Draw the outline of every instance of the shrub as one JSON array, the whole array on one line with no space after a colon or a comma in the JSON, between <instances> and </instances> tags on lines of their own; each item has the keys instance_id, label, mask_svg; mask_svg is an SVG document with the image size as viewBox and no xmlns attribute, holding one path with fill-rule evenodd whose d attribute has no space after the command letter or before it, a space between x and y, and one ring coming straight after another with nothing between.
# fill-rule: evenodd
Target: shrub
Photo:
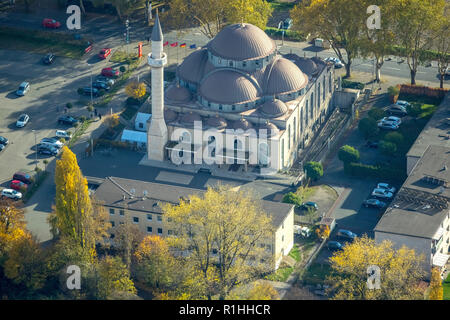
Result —
<instances>
[{"instance_id":1,"label":"shrub","mask_svg":"<svg viewBox=\"0 0 450 320\"><path fill-rule=\"evenodd\" d=\"M288 203L293 204L298 207L301 206L302 202L299 196L291 191L283 196L282 202L284 203Z\"/></svg>"},{"instance_id":2,"label":"shrub","mask_svg":"<svg viewBox=\"0 0 450 320\"><path fill-rule=\"evenodd\" d=\"M323 167L321 163L319 162L318 162L311 161L306 163L304 169L307 175L307 177L314 181L316 181L321 177L323 176Z\"/></svg>"},{"instance_id":3,"label":"shrub","mask_svg":"<svg viewBox=\"0 0 450 320\"><path fill-rule=\"evenodd\" d=\"M94 107L91 105L90 104L87 108L88 111L90 112L94 111Z\"/></svg>"},{"instance_id":4,"label":"shrub","mask_svg":"<svg viewBox=\"0 0 450 320\"><path fill-rule=\"evenodd\" d=\"M66 106L67 109L71 109L73 107L72 103L67 103ZM83 90L81 88L78 90Z\"/></svg>"},{"instance_id":5,"label":"shrub","mask_svg":"<svg viewBox=\"0 0 450 320\"><path fill-rule=\"evenodd\" d=\"M391 103L395 103L396 102L400 92L400 85L395 85L397 86L390 86L387 91L389 95L389 98Z\"/></svg>"},{"instance_id":6,"label":"shrub","mask_svg":"<svg viewBox=\"0 0 450 320\"><path fill-rule=\"evenodd\" d=\"M83 95L84 92L82 88L78 88L77 91L77 92L79 95Z\"/></svg>"},{"instance_id":7,"label":"shrub","mask_svg":"<svg viewBox=\"0 0 450 320\"><path fill-rule=\"evenodd\" d=\"M119 71L122 73L126 72L126 70L125 66L120 66Z\"/></svg>"},{"instance_id":8,"label":"shrub","mask_svg":"<svg viewBox=\"0 0 450 320\"><path fill-rule=\"evenodd\" d=\"M438 100L442 100L446 94L449 90L448 89L440 88L433 88L425 86L419 86L415 85L403 84L398 92L403 95L407 94L420 97L424 97L424 96L429 98Z\"/></svg>"},{"instance_id":9,"label":"shrub","mask_svg":"<svg viewBox=\"0 0 450 320\"><path fill-rule=\"evenodd\" d=\"M368 113L368 116L373 119L375 120L379 120L385 116L385 111L383 109L374 107L375 108L370 109Z\"/></svg>"},{"instance_id":10,"label":"shrub","mask_svg":"<svg viewBox=\"0 0 450 320\"><path fill-rule=\"evenodd\" d=\"M348 88L362 90L364 88L364 84L360 82L351 81L346 79L343 79L342 82L342 87L344 88Z\"/></svg>"},{"instance_id":11,"label":"shrub","mask_svg":"<svg viewBox=\"0 0 450 320\"><path fill-rule=\"evenodd\" d=\"M357 151L354 147L348 145L344 145L339 149L338 154L338 158L346 164L346 163L359 162L360 157L359 153L358 149Z\"/></svg>"},{"instance_id":12,"label":"shrub","mask_svg":"<svg viewBox=\"0 0 450 320\"><path fill-rule=\"evenodd\" d=\"M409 115L416 118L422 113L422 104L416 102L412 102L407 108L408 115Z\"/></svg>"},{"instance_id":13,"label":"shrub","mask_svg":"<svg viewBox=\"0 0 450 320\"><path fill-rule=\"evenodd\" d=\"M139 83L135 81L131 82L126 86L125 91L128 96L131 97L135 98L137 100L143 97L146 93L146 87L145 83Z\"/></svg>"},{"instance_id":14,"label":"shrub","mask_svg":"<svg viewBox=\"0 0 450 320\"><path fill-rule=\"evenodd\" d=\"M373 118L364 118L359 121L358 128L366 140L367 139L373 137L374 137L378 134L379 130L377 123Z\"/></svg>"},{"instance_id":15,"label":"shrub","mask_svg":"<svg viewBox=\"0 0 450 320\"><path fill-rule=\"evenodd\" d=\"M397 147L395 143L383 140L380 144L380 149L383 154L392 156L393 155L394 155L397 150Z\"/></svg>"},{"instance_id":16,"label":"shrub","mask_svg":"<svg viewBox=\"0 0 450 320\"><path fill-rule=\"evenodd\" d=\"M387 133L384 137L384 140L388 142L394 143L397 147L397 148L403 143L404 139L403 135L401 133L395 132L389 132L391 133Z\"/></svg>"},{"instance_id":17,"label":"shrub","mask_svg":"<svg viewBox=\"0 0 450 320\"><path fill-rule=\"evenodd\" d=\"M132 97L128 97L126 100L126 104L127 106L138 105L140 104L140 100Z\"/></svg>"}]
</instances>

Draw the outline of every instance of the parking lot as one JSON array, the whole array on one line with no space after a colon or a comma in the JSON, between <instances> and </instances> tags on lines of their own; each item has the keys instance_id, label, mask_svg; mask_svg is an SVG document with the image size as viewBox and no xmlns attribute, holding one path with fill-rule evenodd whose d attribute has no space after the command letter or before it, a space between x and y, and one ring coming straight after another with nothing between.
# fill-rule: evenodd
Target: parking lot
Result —
<instances>
[{"instance_id":1,"label":"parking lot","mask_svg":"<svg viewBox=\"0 0 450 320\"><path fill-rule=\"evenodd\" d=\"M10 142L9 146L0 153L0 185L5 187L14 172L18 170L30 171L34 169L36 154L34 149L35 141L39 143L42 138L54 136L56 129L65 129L69 127L57 124L57 117L64 115L64 106L69 102L73 103L73 107L68 114L76 114L84 107L77 92L77 88L89 85L91 72L94 76L109 63L105 61L100 61L93 58L87 60L94 62L89 64L85 61L77 61L70 59L58 57L52 65L44 65L41 60L43 56L26 52L9 50L0 50L0 108L0 135L6 137ZM15 92L23 81L30 82L31 89L24 97L16 97ZM23 113L30 115L30 122L23 128L16 128L15 124L18 118ZM43 168L43 160L49 156L37 156L39 166ZM93 52L91 56L97 53Z\"/></svg>"}]
</instances>

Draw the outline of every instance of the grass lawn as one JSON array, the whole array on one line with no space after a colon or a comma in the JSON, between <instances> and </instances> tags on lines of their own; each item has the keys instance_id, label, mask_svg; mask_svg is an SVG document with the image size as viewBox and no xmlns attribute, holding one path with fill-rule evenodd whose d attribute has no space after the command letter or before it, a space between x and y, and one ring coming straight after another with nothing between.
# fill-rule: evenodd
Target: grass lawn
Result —
<instances>
[{"instance_id":1,"label":"grass lawn","mask_svg":"<svg viewBox=\"0 0 450 320\"><path fill-rule=\"evenodd\" d=\"M275 272L265 277L265 279L273 281L285 282L293 271L293 267L284 267L277 269Z\"/></svg>"},{"instance_id":2,"label":"grass lawn","mask_svg":"<svg viewBox=\"0 0 450 320\"><path fill-rule=\"evenodd\" d=\"M298 244L294 244L293 248L292 249L289 254L289 256L293 258L296 262L299 262L301 259L301 253Z\"/></svg>"},{"instance_id":3,"label":"grass lawn","mask_svg":"<svg viewBox=\"0 0 450 320\"><path fill-rule=\"evenodd\" d=\"M46 54L51 52L58 56L62 56L74 59L80 59L84 54L84 50L87 46L87 39L76 40L72 35L48 31L23 29L19 28L3 27L0 27L0 49L10 49L19 50L41 54Z\"/></svg>"},{"instance_id":4,"label":"grass lawn","mask_svg":"<svg viewBox=\"0 0 450 320\"><path fill-rule=\"evenodd\" d=\"M292 2L280 0L272 0L267 1L269 2L274 11L283 11L290 10L294 7L296 3L293 0Z\"/></svg>"},{"instance_id":5,"label":"grass lawn","mask_svg":"<svg viewBox=\"0 0 450 320\"><path fill-rule=\"evenodd\" d=\"M450 300L450 274L449 274L446 279L443 283L444 294L443 299L446 300Z\"/></svg>"},{"instance_id":6,"label":"grass lawn","mask_svg":"<svg viewBox=\"0 0 450 320\"><path fill-rule=\"evenodd\" d=\"M310 266L306 271L303 276L303 281L309 284L313 284L322 283L324 282L328 274L330 273L331 269L330 265L326 264L321 264L315 263L310 265Z\"/></svg>"}]
</instances>

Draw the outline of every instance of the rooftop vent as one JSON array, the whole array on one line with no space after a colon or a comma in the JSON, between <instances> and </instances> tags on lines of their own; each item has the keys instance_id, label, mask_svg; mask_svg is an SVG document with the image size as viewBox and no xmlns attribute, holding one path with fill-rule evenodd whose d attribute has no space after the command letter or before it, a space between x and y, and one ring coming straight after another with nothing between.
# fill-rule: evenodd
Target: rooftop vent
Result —
<instances>
[{"instance_id":1,"label":"rooftop vent","mask_svg":"<svg viewBox=\"0 0 450 320\"><path fill-rule=\"evenodd\" d=\"M142 200L145 200L147 198L148 192L149 191L145 190L144 189L143 194Z\"/></svg>"}]
</instances>

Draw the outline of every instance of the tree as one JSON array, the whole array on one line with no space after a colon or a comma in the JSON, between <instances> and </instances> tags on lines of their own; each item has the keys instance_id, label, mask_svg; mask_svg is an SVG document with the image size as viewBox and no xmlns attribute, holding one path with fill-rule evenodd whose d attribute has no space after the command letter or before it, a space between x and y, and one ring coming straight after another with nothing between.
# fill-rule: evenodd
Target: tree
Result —
<instances>
[{"instance_id":1,"label":"tree","mask_svg":"<svg viewBox=\"0 0 450 320\"><path fill-rule=\"evenodd\" d=\"M355 0L310 0L301 2L290 11L290 15L293 21L294 28L329 41L333 50L346 67L346 78L351 77L351 66L353 59L357 56L366 27L366 8L363 1Z\"/></svg>"},{"instance_id":2,"label":"tree","mask_svg":"<svg viewBox=\"0 0 450 320\"><path fill-rule=\"evenodd\" d=\"M366 118L368 117L361 119L358 124L358 129L364 137L366 139L377 136L377 135L379 131L376 120L372 118Z\"/></svg>"},{"instance_id":3,"label":"tree","mask_svg":"<svg viewBox=\"0 0 450 320\"><path fill-rule=\"evenodd\" d=\"M112 115L106 119L105 118L106 125L107 123L108 128L112 129L118 125L119 125L120 121L120 119L119 115L115 114Z\"/></svg>"},{"instance_id":4,"label":"tree","mask_svg":"<svg viewBox=\"0 0 450 320\"><path fill-rule=\"evenodd\" d=\"M16 205L12 200L0 199L0 263L1 261L1 257L7 253L10 249L15 241L17 241L23 238L27 235L26 226L24 216L24 211L16 206Z\"/></svg>"},{"instance_id":5,"label":"tree","mask_svg":"<svg viewBox=\"0 0 450 320\"><path fill-rule=\"evenodd\" d=\"M82 248L86 248L91 252L91 256L95 257L95 246L97 242L102 242L107 235L107 231L111 226L109 222L109 218L102 206L99 205L93 206L90 198L86 180L80 171L75 154L65 146L62 153L61 159L56 161L55 178L56 189L55 206L54 210L49 217L52 232L54 236L65 237L70 238Z\"/></svg>"},{"instance_id":6,"label":"tree","mask_svg":"<svg viewBox=\"0 0 450 320\"><path fill-rule=\"evenodd\" d=\"M383 140L380 144L380 149L382 153L389 156L393 156L397 150L397 147L395 143Z\"/></svg>"},{"instance_id":7,"label":"tree","mask_svg":"<svg viewBox=\"0 0 450 320\"><path fill-rule=\"evenodd\" d=\"M401 1L394 1L393 5L393 9L395 13L393 30L399 43L404 49L404 53L407 59L407 62L410 69L411 84L416 84L416 77L418 65L430 59L426 52L431 46L435 36L434 32L438 27L442 17L445 5L445 0L403 0Z\"/></svg>"},{"instance_id":8,"label":"tree","mask_svg":"<svg viewBox=\"0 0 450 320\"><path fill-rule=\"evenodd\" d=\"M375 29L363 28L364 36L361 41L360 52L363 57L374 56L375 72L375 81L379 83L381 80L381 69L383 65L385 57L390 53L395 42L395 35L393 31L392 24L394 20L394 8L392 5L393 1L389 0L366 0L364 6L366 8L372 5L376 5L380 8L381 24L380 29Z\"/></svg>"},{"instance_id":9,"label":"tree","mask_svg":"<svg viewBox=\"0 0 450 320\"><path fill-rule=\"evenodd\" d=\"M193 284L201 284L208 299L217 294L223 300L235 286L258 277L264 272L268 272L274 266L270 255L262 245L270 241L273 228L271 224L271 218L259 207L258 203L248 194L241 191L234 191L230 186L219 186L215 188L209 188L201 197L197 195L191 195L187 201L181 200L178 206L168 205L164 207L163 211L169 221L167 228L178 236L172 240L174 247L181 251L189 250L190 255L188 261L193 265L194 274L198 275ZM260 259L265 259L265 263L260 263Z\"/></svg>"},{"instance_id":10,"label":"tree","mask_svg":"<svg viewBox=\"0 0 450 320\"><path fill-rule=\"evenodd\" d=\"M385 112L382 108L378 108L374 107L368 111L368 116L376 121L381 119L385 116Z\"/></svg>"},{"instance_id":11,"label":"tree","mask_svg":"<svg viewBox=\"0 0 450 320\"><path fill-rule=\"evenodd\" d=\"M245 286L244 288L239 288L233 291L227 296L227 300L278 300L280 299L279 295L277 291L269 282L265 281L257 281L249 287Z\"/></svg>"},{"instance_id":12,"label":"tree","mask_svg":"<svg viewBox=\"0 0 450 320\"><path fill-rule=\"evenodd\" d=\"M315 231L318 238L324 240L322 239L327 239L330 235L330 229L328 225L320 225Z\"/></svg>"},{"instance_id":13,"label":"tree","mask_svg":"<svg viewBox=\"0 0 450 320\"><path fill-rule=\"evenodd\" d=\"M284 203L288 203L293 204L298 207L299 207L302 205L303 201L296 193L291 192L284 194L282 201Z\"/></svg>"},{"instance_id":14,"label":"tree","mask_svg":"<svg viewBox=\"0 0 450 320\"><path fill-rule=\"evenodd\" d=\"M107 299L114 299L125 294L135 295L137 291L132 280L130 278L130 273L126 266L119 257L106 256L106 257L99 261L96 266L97 280L96 292L94 294L96 299L104 300Z\"/></svg>"},{"instance_id":15,"label":"tree","mask_svg":"<svg viewBox=\"0 0 450 320\"><path fill-rule=\"evenodd\" d=\"M117 15L120 21L122 21L124 16L128 16L136 10L143 7L145 4L145 0L94 0L94 5L98 7L103 7L106 3L110 4L116 9Z\"/></svg>"},{"instance_id":16,"label":"tree","mask_svg":"<svg viewBox=\"0 0 450 320\"><path fill-rule=\"evenodd\" d=\"M263 0L249 0L245 1L241 0L169 0L170 12L167 13L164 23L177 28L190 26L193 22L200 26L200 31L207 37L211 39L225 26L230 23L239 23L246 22L254 24L264 30L268 20L271 15L272 11L270 4Z\"/></svg>"},{"instance_id":17,"label":"tree","mask_svg":"<svg viewBox=\"0 0 450 320\"><path fill-rule=\"evenodd\" d=\"M174 257L166 240L158 236L147 236L142 240L134 254L134 262L133 273L138 282L144 285L151 290L155 292L159 292L172 290L179 284L177 281L177 274L181 266L177 264L177 260Z\"/></svg>"},{"instance_id":18,"label":"tree","mask_svg":"<svg viewBox=\"0 0 450 320\"><path fill-rule=\"evenodd\" d=\"M27 235L15 241L8 253L8 258L5 263L4 269L5 275L15 283L26 289L28 293L32 293L44 286L46 278L46 268L44 256L39 245L36 240L31 237L28 233Z\"/></svg>"},{"instance_id":19,"label":"tree","mask_svg":"<svg viewBox=\"0 0 450 320\"><path fill-rule=\"evenodd\" d=\"M336 252L330 259L332 273L326 280L331 286L329 292L334 292L332 299L359 300L388 300L423 299L423 289L420 289L419 282L424 278L425 274L422 267L423 255L417 255L415 251L404 246L396 251L390 241L384 241L378 244L374 240L365 236L357 239L352 243L347 244L342 251ZM374 266L378 267L380 271L380 284L379 289L370 289L367 283L368 279L368 268Z\"/></svg>"},{"instance_id":20,"label":"tree","mask_svg":"<svg viewBox=\"0 0 450 320\"><path fill-rule=\"evenodd\" d=\"M390 142L395 144L397 148L403 144L404 139L402 134L397 132L389 132L391 133L387 133L384 137L384 141Z\"/></svg>"},{"instance_id":21,"label":"tree","mask_svg":"<svg viewBox=\"0 0 450 320\"><path fill-rule=\"evenodd\" d=\"M448 18L450 9L450 7L447 3L445 15L438 20L437 35L434 42L434 46L437 52L438 71L440 79L440 88L443 88L443 85L446 71L449 66L450 60L450 40L448 35L450 32L450 22Z\"/></svg>"},{"instance_id":22,"label":"tree","mask_svg":"<svg viewBox=\"0 0 450 320\"><path fill-rule=\"evenodd\" d=\"M360 157L358 149L357 151L354 147L348 145L344 145L339 149L338 153L338 157L345 165L346 163L359 162Z\"/></svg>"},{"instance_id":23,"label":"tree","mask_svg":"<svg viewBox=\"0 0 450 320\"><path fill-rule=\"evenodd\" d=\"M431 276L428 300L443 300L443 289L442 282L439 269L435 267L435 268L432 269Z\"/></svg>"},{"instance_id":24,"label":"tree","mask_svg":"<svg viewBox=\"0 0 450 320\"><path fill-rule=\"evenodd\" d=\"M146 92L146 87L145 83L141 82L141 83L134 81L128 84L125 89L127 95L137 100L140 99L145 96Z\"/></svg>"},{"instance_id":25,"label":"tree","mask_svg":"<svg viewBox=\"0 0 450 320\"><path fill-rule=\"evenodd\" d=\"M308 178L312 179L312 181L316 181L321 177L323 176L323 167L321 163L319 162L318 162L311 161L306 163L304 169L306 173Z\"/></svg>"},{"instance_id":26,"label":"tree","mask_svg":"<svg viewBox=\"0 0 450 320\"><path fill-rule=\"evenodd\" d=\"M119 253L126 265L129 271L131 267L132 257L136 249L144 239L144 235L137 225L130 223L131 218L130 218L127 209L125 211L124 223L116 227L114 241L114 247Z\"/></svg>"}]
</instances>

